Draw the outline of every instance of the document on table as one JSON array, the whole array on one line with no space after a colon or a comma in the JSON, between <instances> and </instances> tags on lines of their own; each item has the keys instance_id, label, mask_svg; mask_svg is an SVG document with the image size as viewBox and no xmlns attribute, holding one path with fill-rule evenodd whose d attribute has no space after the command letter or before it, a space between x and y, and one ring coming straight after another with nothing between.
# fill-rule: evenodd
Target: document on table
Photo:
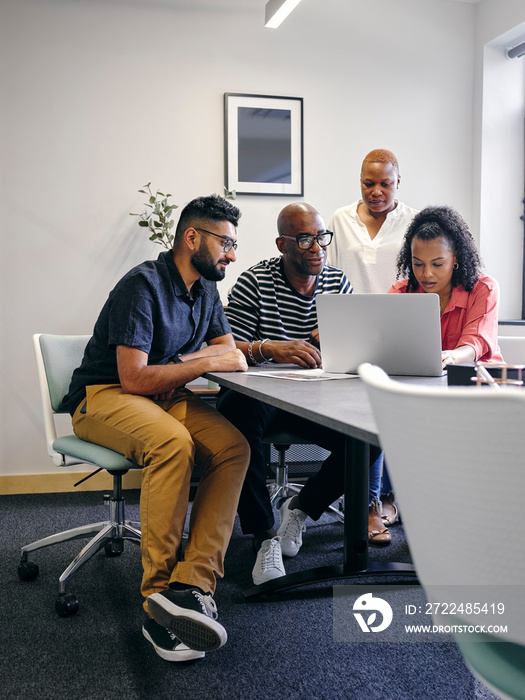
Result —
<instances>
[{"instance_id":1,"label":"document on table","mask_svg":"<svg viewBox=\"0 0 525 700\"><path fill-rule=\"evenodd\" d=\"M298 381L315 381L357 378L358 374L347 374L327 373L320 369L312 369L308 370L302 369L295 369L264 371L247 369L247 373L253 376L267 377L280 379L284 379Z\"/></svg>"}]
</instances>

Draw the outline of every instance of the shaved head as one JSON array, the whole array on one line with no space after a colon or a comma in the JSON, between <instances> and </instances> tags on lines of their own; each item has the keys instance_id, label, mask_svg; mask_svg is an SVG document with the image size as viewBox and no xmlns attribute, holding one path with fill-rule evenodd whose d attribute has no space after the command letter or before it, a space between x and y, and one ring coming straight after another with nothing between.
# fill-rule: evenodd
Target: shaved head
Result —
<instances>
[{"instance_id":1,"label":"shaved head","mask_svg":"<svg viewBox=\"0 0 525 700\"><path fill-rule=\"evenodd\" d=\"M278 217L277 226L279 235L289 235L295 228L297 222L301 220L307 215L319 215L315 208L308 204L300 202L296 202L290 204L283 208Z\"/></svg>"},{"instance_id":2,"label":"shaved head","mask_svg":"<svg viewBox=\"0 0 525 700\"><path fill-rule=\"evenodd\" d=\"M302 285L306 283L309 285L314 284L314 280L322 271L326 262L327 253L326 246L320 246L317 236L327 233L324 222L317 210L311 205L301 202L297 202L288 205L280 212L277 223L279 235L276 240L276 245L282 256L286 276L293 286L295 282ZM305 238L309 239L310 246L305 248L300 247L298 241Z\"/></svg>"}]
</instances>

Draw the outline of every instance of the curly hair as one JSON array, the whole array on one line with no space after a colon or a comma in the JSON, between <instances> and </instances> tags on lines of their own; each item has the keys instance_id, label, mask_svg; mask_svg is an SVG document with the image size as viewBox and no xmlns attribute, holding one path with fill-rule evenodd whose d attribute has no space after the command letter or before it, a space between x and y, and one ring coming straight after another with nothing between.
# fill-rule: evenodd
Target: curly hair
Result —
<instances>
[{"instance_id":1,"label":"curly hair","mask_svg":"<svg viewBox=\"0 0 525 700\"><path fill-rule=\"evenodd\" d=\"M222 222L227 221L237 227L241 213L239 209L224 198L215 194L209 196L199 197L191 201L185 206L180 215L176 230L175 239L178 242L187 228L197 224L205 228L214 221Z\"/></svg>"},{"instance_id":2,"label":"curly hair","mask_svg":"<svg viewBox=\"0 0 525 700\"><path fill-rule=\"evenodd\" d=\"M461 216L453 208L446 206L430 206L416 214L406 231L402 246L397 259L397 278L408 279L406 292L412 292L417 290L419 286L412 268L412 253L411 246L414 238L424 241L433 240L440 237L445 238L456 258L458 268L453 271L451 281L452 287L462 286L469 294L478 280L482 269L482 262L467 224Z\"/></svg>"}]
</instances>

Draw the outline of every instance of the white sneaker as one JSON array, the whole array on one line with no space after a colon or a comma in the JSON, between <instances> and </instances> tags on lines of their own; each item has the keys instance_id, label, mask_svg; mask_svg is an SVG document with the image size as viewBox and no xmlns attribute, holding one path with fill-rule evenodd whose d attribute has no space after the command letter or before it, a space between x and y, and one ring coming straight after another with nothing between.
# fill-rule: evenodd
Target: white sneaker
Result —
<instances>
[{"instance_id":1,"label":"white sneaker","mask_svg":"<svg viewBox=\"0 0 525 700\"><path fill-rule=\"evenodd\" d=\"M257 554L256 562L252 571L252 577L255 585L259 585L267 581L287 575L286 574L282 558L281 543L281 538L277 536L271 539L264 540Z\"/></svg>"},{"instance_id":2,"label":"white sneaker","mask_svg":"<svg viewBox=\"0 0 525 700\"><path fill-rule=\"evenodd\" d=\"M306 513L299 509L290 509L289 506L292 499L290 497L279 509L281 523L277 535L282 539L281 544L282 552L285 556L292 557L296 556L302 545L302 534L306 529L305 521L307 517Z\"/></svg>"}]
</instances>

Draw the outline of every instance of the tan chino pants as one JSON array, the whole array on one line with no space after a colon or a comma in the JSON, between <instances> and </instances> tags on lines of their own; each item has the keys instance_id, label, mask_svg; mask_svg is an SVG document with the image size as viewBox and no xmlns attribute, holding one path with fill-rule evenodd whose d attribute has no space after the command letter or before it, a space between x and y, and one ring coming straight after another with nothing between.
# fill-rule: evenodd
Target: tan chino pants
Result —
<instances>
[{"instance_id":1,"label":"tan chino pants","mask_svg":"<svg viewBox=\"0 0 525 700\"><path fill-rule=\"evenodd\" d=\"M197 586L213 594L217 578L224 575L224 556L230 539L240 492L249 462L249 447L243 436L213 408L184 388L177 391L171 400L155 401L147 397L123 393L120 385L96 385L87 387L87 398L77 409L73 417L73 428L78 437L110 448L143 466L140 505L140 514L142 535L141 548L143 568L142 593L145 598L157 591L165 590L171 582L180 582ZM205 468L196 493L190 520L190 535L182 561L177 561L177 551L181 541L188 504L191 474L194 458Z\"/></svg>"}]
</instances>

